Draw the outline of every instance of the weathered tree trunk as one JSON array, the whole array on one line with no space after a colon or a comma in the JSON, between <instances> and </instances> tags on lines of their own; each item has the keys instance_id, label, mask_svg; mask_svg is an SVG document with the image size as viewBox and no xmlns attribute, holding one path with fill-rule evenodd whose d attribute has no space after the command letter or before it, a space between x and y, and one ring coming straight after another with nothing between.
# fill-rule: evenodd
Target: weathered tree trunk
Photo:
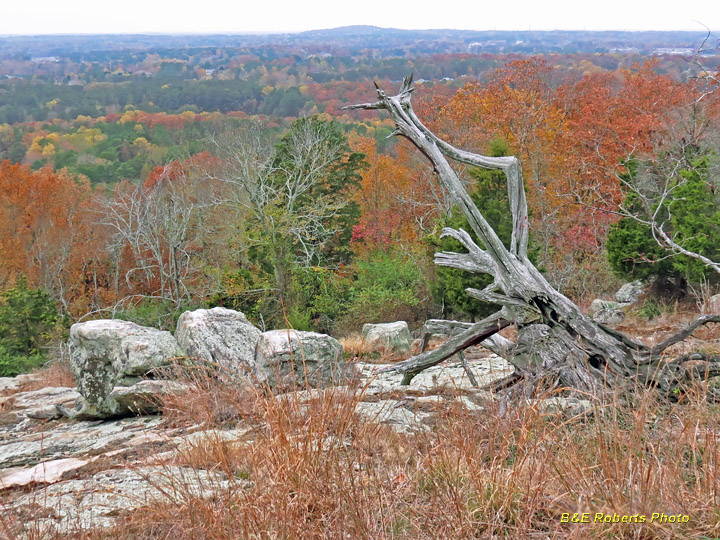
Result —
<instances>
[{"instance_id":1,"label":"weathered tree trunk","mask_svg":"<svg viewBox=\"0 0 720 540\"><path fill-rule=\"evenodd\" d=\"M426 352L388 368L406 374L403 383L407 384L415 374L473 345L481 343L506 358L517 369L512 381L526 381L526 391L534 391L538 385L567 388L596 395L636 380L670 391L686 380L704 371L695 365L690 371L682 367L683 361L698 359L688 358L668 363L661 360L662 351L677 341L674 336L652 349L590 319L570 300L551 286L528 258L528 212L520 163L515 157L488 157L460 150L438 138L419 121L411 107L412 77L405 79L399 95L389 97L376 84L379 102L349 106L348 109L383 109L388 111L397 126L392 135L404 136L414 144L430 161L438 178L465 216L483 247L478 246L465 230L443 229L443 235L455 238L467 249L467 253L439 252L435 257L436 264L494 276L494 282L484 290L467 289L472 297L502 306L497 313L471 326L434 351ZM473 166L503 170L507 178L513 232L508 250L477 208L449 163L448 158ZM510 323L517 327L517 344L495 334ZM715 359L706 359L704 374L720 374L720 366ZM708 322L720 322L720 316L696 320L692 329Z\"/></svg>"}]
</instances>

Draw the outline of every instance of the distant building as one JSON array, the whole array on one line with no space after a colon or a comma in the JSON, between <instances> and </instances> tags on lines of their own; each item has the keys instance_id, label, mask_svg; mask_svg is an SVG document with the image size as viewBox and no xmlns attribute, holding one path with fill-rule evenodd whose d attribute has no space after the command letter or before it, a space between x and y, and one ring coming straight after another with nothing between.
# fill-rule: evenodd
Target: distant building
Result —
<instances>
[{"instance_id":1,"label":"distant building","mask_svg":"<svg viewBox=\"0 0 720 540\"><path fill-rule=\"evenodd\" d=\"M468 44L468 49L495 49L504 47L506 44L506 42L502 40L491 40L484 42L472 42Z\"/></svg>"},{"instance_id":2,"label":"distant building","mask_svg":"<svg viewBox=\"0 0 720 540\"><path fill-rule=\"evenodd\" d=\"M31 59L31 61L37 64L41 64L58 63L60 62L60 58L56 56L50 56L46 57L35 57Z\"/></svg>"},{"instance_id":3,"label":"distant building","mask_svg":"<svg viewBox=\"0 0 720 540\"><path fill-rule=\"evenodd\" d=\"M653 50L652 54L656 56L669 55L691 56L697 51L692 48L681 48L661 47Z\"/></svg>"},{"instance_id":4,"label":"distant building","mask_svg":"<svg viewBox=\"0 0 720 540\"><path fill-rule=\"evenodd\" d=\"M617 48L610 48L609 51L611 53L632 54L636 54L639 53L639 49L635 47L619 47Z\"/></svg>"}]
</instances>

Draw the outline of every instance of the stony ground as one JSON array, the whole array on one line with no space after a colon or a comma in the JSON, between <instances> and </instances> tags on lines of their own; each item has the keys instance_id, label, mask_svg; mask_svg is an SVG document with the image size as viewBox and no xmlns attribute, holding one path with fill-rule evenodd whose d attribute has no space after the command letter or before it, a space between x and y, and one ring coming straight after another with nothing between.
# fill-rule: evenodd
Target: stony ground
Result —
<instances>
[{"instance_id":1,"label":"stony ground","mask_svg":"<svg viewBox=\"0 0 720 540\"><path fill-rule=\"evenodd\" d=\"M198 495L227 487L228 479L218 472L182 466L181 453L189 448L218 441L250 440L258 426L237 423L226 430L208 429L204 426L157 415L102 421L71 421L57 417L57 406L70 406L77 396L74 388L48 387L30 391L22 391L34 375L25 375L15 378L0 378L0 488L2 512L20 518L36 536L39 530L63 531L112 526L124 512L173 495L173 484L181 478L184 486L191 485ZM417 375L410 386L400 387L401 376L393 373L379 373L387 364L355 363L359 386L343 386L322 390L310 390L278 395L275 399L311 400L319 392L355 392L360 394L355 413L371 421L386 424L402 434L430 430L438 409L456 403L471 411L479 411L488 394L473 387L459 361L449 361ZM512 370L505 361L480 349L468 353L469 366L481 386L507 375Z\"/></svg>"}]
</instances>

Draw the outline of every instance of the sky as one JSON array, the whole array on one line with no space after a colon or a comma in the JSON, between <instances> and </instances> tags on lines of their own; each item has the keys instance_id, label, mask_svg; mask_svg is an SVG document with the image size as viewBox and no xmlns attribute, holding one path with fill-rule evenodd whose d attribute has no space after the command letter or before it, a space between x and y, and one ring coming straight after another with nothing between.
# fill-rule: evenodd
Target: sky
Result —
<instances>
[{"instance_id":1,"label":"sky","mask_svg":"<svg viewBox=\"0 0 720 540\"><path fill-rule=\"evenodd\" d=\"M104 2L93 0L0 0L0 35L17 34L99 33L201 33L292 32L360 24L409 29L534 30L704 30L703 25L720 32L720 0L608 0L583 2L579 0L453 0L415 0L411 1L363 0L350 1L332 0L127 0Z\"/></svg>"}]
</instances>

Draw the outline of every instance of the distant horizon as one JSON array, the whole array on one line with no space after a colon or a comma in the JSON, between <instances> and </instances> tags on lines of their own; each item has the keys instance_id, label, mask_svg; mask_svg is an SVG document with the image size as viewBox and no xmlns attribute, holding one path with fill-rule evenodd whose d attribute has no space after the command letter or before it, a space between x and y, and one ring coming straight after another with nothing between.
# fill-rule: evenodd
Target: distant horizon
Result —
<instances>
[{"instance_id":1,"label":"distant horizon","mask_svg":"<svg viewBox=\"0 0 720 540\"><path fill-rule=\"evenodd\" d=\"M634 29L620 28L598 29L561 28L501 29L476 29L439 27L435 28L405 28L393 26L362 25L358 24L301 30L247 31L240 30L232 31L113 31L87 32L63 32L31 33L0 33L0 37L4 37L87 36L192 36L258 36L291 35L315 32L322 32L354 28L372 28L382 30L399 30L411 32L465 32L469 33L502 32L568 32L601 33L623 32L632 33L692 33L703 34L720 32L720 29L708 28L701 25L696 29L683 28L673 29Z\"/></svg>"},{"instance_id":2,"label":"distant horizon","mask_svg":"<svg viewBox=\"0 0 720 540\"><path fill-rule=\"evenodd\" d=\"M412 3L384 3L382 11L349 5L339 6L332 0L307 0L302 3L280 0L228 3L223 0L206 0L200 5L192 0L126 0L121 4L97 4L89 0L36 0L32 2L6 2L0 22L0 36L102 35L152 34L159 35L259 35L292 34L353 26L372 26L405 30L514 31L703 31L703 25L713 31L720 31L720 11L717 0L685 0L681 4L675 0L605 0L601 3L579 4L573 0L516 0L510 9L507 5L480 3L469 4L461 0L444 0L441 6L428 0L416 0Z\"/></svg>"}]
</instances>

